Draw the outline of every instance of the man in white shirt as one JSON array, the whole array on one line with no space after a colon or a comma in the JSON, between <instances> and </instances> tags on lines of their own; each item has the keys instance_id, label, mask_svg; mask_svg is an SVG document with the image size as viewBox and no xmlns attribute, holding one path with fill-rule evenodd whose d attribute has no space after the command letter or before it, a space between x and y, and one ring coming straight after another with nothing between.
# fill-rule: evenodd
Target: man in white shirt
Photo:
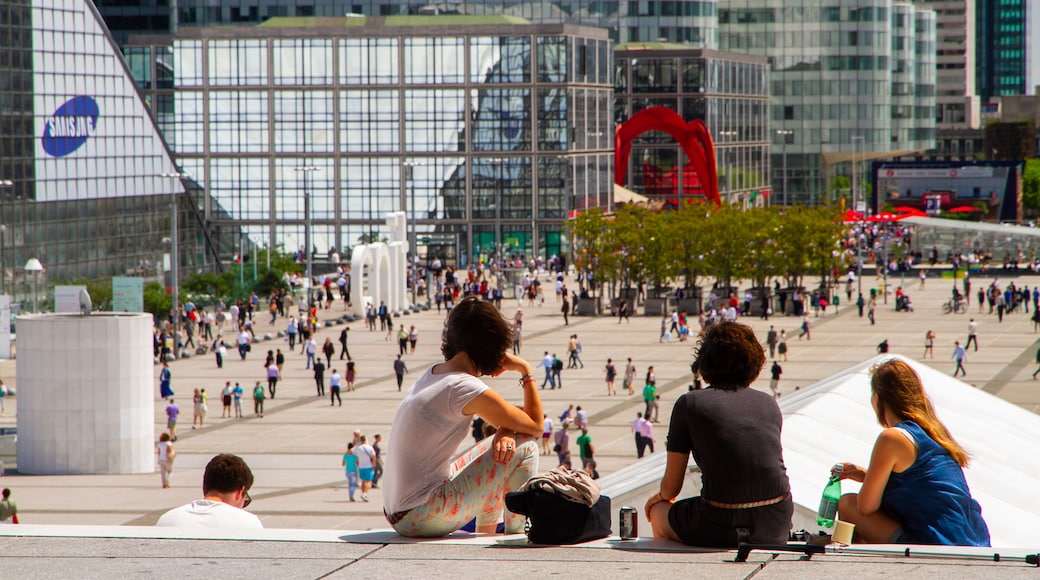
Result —
<instances>
[{"instance_id":1,"label":"man in white shirt","mask_svg":"<svg viewBox=\"0 0 1040 580\"><path fill-rule=\"evenodd\" d=\"M556 389L556 382L552 372L553 362L554 358L546 350L543 358L538 366L545 368L545 378L541 385L541 389L544 389L546 383L550 383L551 389Z\"/></svg>"},{"instance_id":2,"label":"man in white shirt","mask_svg":"<svg viewBox=\"0 0 1040 580\"><path fill-rule=\"evenodd\" d=\"M156 525L166 527L250 528L262 530L263 526L257 516L244 510L251 502L248 492L254 481L253 475L247 464L240 457L229 454L220 454L211 459L205 469L203 482L204 498L170 510L160 517Z\"/></svg>"},{"instance_id":3,"label":"man in white shirt","mask_svg":"<svg viewBox=\"0 0 1040 580\"><path fill-rule=\"evenodd\" d=\"M638 458L642 458L648 446L652 454L654 451L654 441L652 428L652 424L644 418L642 413L637 413L637 418L632 424L632 429L635 435L635 441L637 449L637 454Z\"/></svg>"},{"instance_id":4,"label":"man in white shirt","mask_svg":"<svg viewBox=\"0 0 1040 580\"><path fill-rule=\"evenodd\" d=\"M360 444L356 446L353 451L357 458L362 490L361 498L364 502L368 502L367 492L370 490L373 482L376 453L374 448L368 444L366 436L362 435L360 438Z\"/></svg>"}]
</instances>

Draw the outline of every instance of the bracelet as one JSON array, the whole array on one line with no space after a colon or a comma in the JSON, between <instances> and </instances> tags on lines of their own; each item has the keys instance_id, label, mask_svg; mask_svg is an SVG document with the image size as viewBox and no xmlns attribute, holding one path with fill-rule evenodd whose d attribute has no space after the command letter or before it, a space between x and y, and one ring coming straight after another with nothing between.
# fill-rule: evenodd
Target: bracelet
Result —
<instances>
[{"instance_id":1,"label":"bracelet","mask_svg":"<svg viewBox=\"0 0 1040 580\"><path fill-rule=\"evenodd\" d=\"M528 373L524 375L519 379L519 383L522 388L529 379L533 383L537 382L533 374Z\"/></svg>"}]
</instances>

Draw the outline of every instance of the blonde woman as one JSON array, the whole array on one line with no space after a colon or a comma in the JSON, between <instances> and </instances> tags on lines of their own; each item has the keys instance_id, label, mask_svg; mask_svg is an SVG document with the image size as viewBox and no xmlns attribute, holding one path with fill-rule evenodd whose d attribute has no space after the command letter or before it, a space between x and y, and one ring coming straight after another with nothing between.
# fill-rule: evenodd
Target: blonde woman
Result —
<instances>
[{"instance_id":1,"label":"blonde woman","mask_svg":"<svg viewBox=\"0 0 1040 580\"><path fill-rule=\"evenodd\" d=\"M165 489L170 487L169 475L172 471L173 463L176 454L169 434L165 432L161 434L155 447L157 459L157 463L160 471L162 486Z\"/></svg>"},{"instance_id":2,"label":"blonde woman","mask_svg":"<svg viewBox=\"0 0 1040 580\"><path fill-rule=\"evenodd\" d=\"M972 497L963 473L969 457L938 418L917 373L905 362L893 358L873 368L871 383L871 402L878 420L884 429L877 439L867 469L851 463L842 463L835 466L833 475L863 483L860 492L842 495L838 508L841 520L855 524L856 541L870 543L990 546L990 536L979 505Z\"/></svg>"}]
</instances>

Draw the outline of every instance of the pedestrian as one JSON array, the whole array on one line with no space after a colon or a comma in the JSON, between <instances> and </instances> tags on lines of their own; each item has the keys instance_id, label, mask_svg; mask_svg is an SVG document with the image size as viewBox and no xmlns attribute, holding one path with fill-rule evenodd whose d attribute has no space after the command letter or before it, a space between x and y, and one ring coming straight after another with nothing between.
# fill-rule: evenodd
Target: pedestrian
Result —
<instances>
[{"instance_id":1,"label":"pedestrian","mask_svg":"<svg viewBox=\"0 0 1040 580\"><path fill-rule=\"evenodd\" d=\"M180 410L178 405L176 405L173 398L171 397L165 410L167 417L167 429L172 441L177 441L177 436L176 425Z\"/></svg>"},{"instance_id":2,"label":"pedestrian","mask_svg":"<svg viewBox=\"0 0 1040 580\"><path fill-rule=\"evenodd\" d=\"M244 392L237 380L232 392L234 409L236 418L242 418L242 404L241 402Z\"/></svg>"},{"instance_id":3,"label":"pedestrian","mask_svg":"<svg viewBox=\"0 0 1040 580\"><path fill-rule=\"evenodd\" d=\"M626 322L630 322L629 315L630 317L629 306L626 299L622 298L618 306L618 324L620 324L623 318Z\"/></svg>"},{"instance_id":4,"label":"pedestrian","mask_svg":"<svg viewBox=\"0 0 1040 580\"><path fill-rule=\"evenodd\" d=\"M968 330L968 338L965 345L965 349L966 349L974 344L974 351L977 352L978 350L977 331L977 324L972 317L969 321Z\"/></svg>"},{"instance_id":5,"label":"pedestrian","mask_svg":"<svg viewBox=\"0 0 1040 580\"><path fill-rule=\"evenodd\" d=\"M646 449L648 446L652 454L654 451L654 441L652 428L652 424L644 418L643 413L637 412L637 418L632 424L632 430L634 434L638 458L643 458Z\"/></svg>"},{"instance_id":6,"label":"pedestrian","mask_svg":"<svg viewBox=\"0 0 1040 580\"><path fill-rule=\"evenodd\" d=\"M265 391L260 381L257 380L253 390L254 406L254 414L258 417L263 418L263 410L265 395Z\"/></svg>"},{"instance_id":7,"label":"pedestrian","mask_svg":"<svg viewBox=\"0 0 1040 580\"><path fill-rule=\"evenodd\" d=\"M223 344L222 335L218 334L212 346L212 349L214 353L216 362L218 368L223 368L224 357L226 356L227 352L226 346Z\"/></svg>"},{"instance_id":8,"label":"pedestrian","mask_svg":"<svg viewBox=\"0 0 1040 580\"><path fill-rule=\"evenodd\" d=\"M810 320L807 312L803 317L801 325L801 331L797 338L801 339L804 335L806 338L806 340L811 340L811 334L810 330L811 326Z\"/></svg>"},{"instance_id":9,"label":"pedestrian","mask_svg":"<svg viewBox=\"0 0 1040 580\"><path fill-rule=\"evenodd\" d=\"M339 358L341 361L345 357L350 358L350 355L348 347L348 335L350 328L348 327L344 327L339 336L339 341L341 345L341 350Z\"/></svg>"},{"instance_id":10,"label":"pedestrian","mask_svg":"<svg viewBox=\"0 0 1040 580\"><path fill-rule=\"evenodd\" d=\"M547 455L551 452L551 448L549 444L553 431L553 420L543 413L543 431L541 437L542 441L541 448L541 452L543 455Z\"/></svg>"},{"instance_id":11,"label":"pedestrian","mask_svg":"<svg viewBox=\"0 0 1040 580\"><path fill-rule=\"evenodd\" d=\"M958 372L959 372L966 376L966 372L963 366L963 363L966 358L966 349L960 345L959 341L955 341L955 348L952 354L951 358L956 360L956 367L953 376L956 377Z\"/></svg>"},{"instance_id":12,"label":"pedestrian","mask_svg":"<svg viewBox=\"0 0 1040 580\"><path fill-rule=\"evenodd\" d=\"M522 343L522 331L520 325L514 325L513 329L512 338L512 348L513 354L518 356L520 354Z\"/></svg>"},{"instance_id":13,"label":"pedestrian","mask_svg":"<svg viewBox=\"0 0 1040 580\"><path fill-rule=\"evenodd\" d=\"M581 431L582 434L577 438L576 442L579 448L579 455L582 462L582 468L586 468L593 459L595 450L591 438L588 434L587 428L582 428Z\"/></svg>"},{"instance_id":14,"label":"pedestrian","mask_svg":"<svg viewBox=\"0 0 1040 580\"><path fill-rule=\"evenodd\" d=\"M407 353L408 347L408 332L405 328L403 324L401 324L398 331L397 335L399 347L399 354L403 355Z\"/></svg>"},{"instance_id":15,"label":"pedestrian","mask_svg":"<svg viewBox=\"0 0 1040 580\"><path fill-rule=\"evenodd\" d=\"M299 327L295 317L290 316L286 331L289 345L289 351L294 352Z\"/></svg>"},{"instance_id":16,"label":"pedestrian","mask_svg":"<svg viewBox=\"0 0 1040 580\"><path fill-rule=\"evenodd\" d=\"M634 394L634 384L636 373L636 368L630 356L627 360L623 382L623 388L627 391L630 396Z\"/></svg>"},{"instance_id":17,"label":"pedestrian","mask_svg":"<svg viewBox=\"0 0 1040 580\"><path fill-rule=\"evenodd\" d=\"M373 469L373 473L372 488L375 489L379 487L379 481L383 475L384 467L382 451L380 447L381 439L381 434L375 434L371 445L375 452L375 461Z\"/></svg>"},{"instance_id":18,"label":"pedestrian","mask_svg":"<svg viewBox=\"0 0 1040 580\"><path fill-rule=\"evenodd\" d=\"M767 334L766 341L771 359L775 357L775 352L778 340L778 335L773 325L771 325Z\"/></svg>"},{"instance_id":19,"label":"pedestrian","mask_svg":"<svg viewBox=\"0 0 1040 580\"><path fill-rule=\"evenodd\" d=\"M193 421L192 430L196 429L196 423L199 429L203 428L204 424L205 415L207 411L205 389L195 389L193 396Z\"/></svg>"},{"instance_id":20,"label":"pedestrian","mask_svg":"<svg viewBox=\"0 0 1040 580\"><path fill-rule=\"evenodd\" d=\"M279 378L282 372L285 360L285 357L280 348L277 347L274 360L276 365L279 372Z\"/></svg>"},{"instance_id":21,"label":"pedestrian","mask_svg":"<svg viewBox=\"0 0 1040 580\"><path fill-rule=\"evenodd\" d=\"M251 350L251 344L252 339L251 335L244 325L240 329L240 331L237 336L236 341L241 360L246 360L247 353Z\"/></svg>"},{"instance_id":22,"label":"pedestrian","mask_svg":"<svg viewBox=\"0 0 1040 580\"><path fill-rule=\"evenodd\" d=\"M930 329L926 332L924 349L923 358L930 358L934 359L934 352L933 350L935 338L935 333Z\"/></svg>"},{"instance_id":23,"label":"pedestrian","mask_svg":"<svg viewBox=\"0 0 1040 580\"><path fill-rule=\"evenodd\" d=\"M550 356L548 351L545 351L542 361L537 365L545 369L545 376L540 388L543 390L547 382L553 391L556 387L555 379L553 375L553 358L555 357Z\"/></svg>"},{"instance_id":24,"label":"pedestrian","mask_svg":"<svg viewBox=\"0 0 1040 580\"><path fill-rule=\"evenodd\" d=\"M316 360L313 368L317 394L318 397L323 397L325 394L325 379L324 375L326 368L325 364L320 360Z\"/></svg>"},{"instance_id":25,"label":"pedestrian","mask_svg":"<svg viewBox=\"0 0 1040 580\"><path fill-rule=\"evenodd\" d=\"M331 337L326 337L322 347L322 352L326 359L326 366L331 368L331 359L335 354L335 347L332 341Z\"/></svg>"},{"instance_id":26,"label":"pedestrian","mask_svg":"<svg viewBox=\"0 0 1040 580\"><path fill-rule=\"evenodd\" d=\"M375 449L367 443L366 436L362 435L360 439L360 445L356 446L354 450L355 455L358 459L359 475L361 482L361 499L365 502L369 501L367 493L371 488L374 476L374 464L376 457Z\"/></svg>"},{"instance_id":27,"label":"pedestrian","mask_svg":"<svg viewBox=\"0 0 1040 580\"><path fill-rule=\"evenodd\" d=\"M398 354L396 359L393 364L394 370L396 377L399 393L402 389L403 379L408 370L402 358L401 354Z\"/></svg>"},{"instance_id":28,"label":"pedestrian","mask_svg":"<svg viewBox=\"0 0 1040 580\"><path fill-rule=\"evenodd\" d=\"M777 349L778 359L782 359L786 363L788 359L787 356L788 348L786 336L786 331L782 329L778 338Z\"/></svg>"},{"instance_id":29,"label":"pedestrian","mask_svg":"<svg viewBox=\"0 0 1040 580\"><path fill-rule=\"evenodd\" d=\"M1038 348L1035 357L1038 366L1037 368L1032 375L1032 379L1036 381L1037 375L1038 374L1040 374L1040 348Z\"/></svg>"},{"instance_id":30,"label":"pedestrian","mask_svg":"<svg viewBox=\"0 0 1040 580\"><path fill-rule=\"evenodd\" d=\"M554 445L553 450L557 453L559 465L565 465L569 460L570 453L569 446L569 434L567 431L567 421L562 421L554 435Z\"/></svg>"},{"instance_id":31,"label":"pedestrian","mask_svg":"<svg viewBox=\"0 0 1040 580\"><path fill-rule=\"evenodd\" d=\"M856 304L858 311L858 315L861 319L864 315L864 311L865 301L862 293L859 293Z\"/></svg>"},{"instance_id":32,"label":"pedestrian","mask_svg":"<svg viewBox=\"0 0 1040 580\"><path fill-rule=\"evenodd\" d=\"M10 500L11 492L10 488L4 488L0 497L0 523L19 524L17 507L15 503Z\"/></svg>"},{"instance_id":33,"label":"pedestrian","mask_svg":"<svg viewBox=\"0 0 1040 580\"><path fill-rule=\"evenodd\" d=\"M410 353L414 354L418 339L418 331L415 325L411 325L408 338L409 342L410 349Z\"/></svg>"},{"instance_id":34,"label":"pedestrian","mask_svg":"<svg viewBox=\"0 0 1040 580\"><path fill-rule=\"evenodd\" d=\"M227 381L221 393L222 405L222 418L231 418L232 390L230 383L230 381Z\"/></svg>"},{"instance_id":35,"label":"pedestrian","mask_svg":"<svg viewBox=\"0 0 1040 580\"><path fill-rule=\"evenodd\" d=\"M605 378L608 392L608 396L616 395L615 382L616 374L617 372L615 366L612 362L612 359L608 358L605 368Z\"/></svg>"},{"instance_id":36,"label":"pedestrian","mask_svg":"<svg viewBox=\"0 0 1040 580\"><path fill-rule=\"evenodd\" d=\"M276 395L276 389L280 374L276 363L272 361L269 365L266 370L269 394L271 399L274 399Z\"/></svg>"},{"instance_id":37,"label":"pedestrian","mask_svg":"<svg viewBox=\"0 0 1040 580\"><path fill-rule=\"evenodd\" d=\"M175 454L169 434L164 432L160 436L158 441L155 446L156 456L161 478L161 484L163 489L170 488L169 476L172 471L173 461Z\"/></svg>"},{"instance_id":38,"label":"pedestrian","mask_svg":"<svg viewBox=\"0 0 1040 580\"><path fill-rule=\"evenodd\" d=\"M333 406L338 400L339 406L342 406L341 391L341 377L333 367L329 382L330 392L330 406Z\"/></svg>"},{"instance_id":39,"label":"pedestrian","mask_svg":"<svg viewBox=\"0 0 1040 580\"><path fill-rule=\"evenodd\" d=\"M774 361L771 367L771 379L769 385L775 399L780 397L779 386L779 382L782 372L782 368L777 361Z\"/></svg>"},{"instance_id":40,"label":"pedestrian","mask_svg":"<svg viewBox=\"0 0 1040 580\"><path fill-rule=\"evenodd\" d=\"M348 482L349 502L355 502L355 494L358 487L359 479L358 459L354 452L354 442L349 442L345 453L342 458L342 465L345 469L345 474Z\"/></svg>"},{"instance_id":41,"label":"pedestrian","mask_svg":"<svg viewBox=\"0 0 1040 580\"><path fill-rule=\"evenodd\" d=\"M172 372L169 368L168 362L164 360L162 363L162 368L159 379L160 381L160 397L164 399L174 396L171 386Z\"/></svg>"},{"instance_id":42,"label":"pedestrian","mask_svg":"<svg viewBox=\"0 0 1040 580\"><path fill-rule=\"evenodd\" d=\"M314 339L313 334L310 334L306 340L305 347L307 365L306 363L306 370L310 370L315 359L318 348L317 343Z\"/></svg>"},{"instance_id":43,"label":"pedestrian","mask_svg":"<svg viewBox=\"0 0 1040 580\"><path fill-rule=\"evenodd\" d=\"M872 296L869 301L868 308L868 318L871 325L875 325L876 298Z\"/></svg>"},{"instance_id":44,"label":"pedestrian","mask_svg":"<svg viewBox=\"0 0 1040 580\"><path fill-rule=\"evenodd\" d=\"M352 392L356 390L355 384L356 376L356 362L349 358L346 364L345 377L348 392Z\"/></svg>"},{"instance_id":45,"label":"pedestrian","mask_svg":"<svg viewBox=\"0 0 1040 580\"><path fill-rule=\"evenodd\" d=\"M561 308L561 312L564 318L565 326L569 326L569 321L568 317L570 309L569 299L566 293L563 293L563 300Z\"/></svg>"},{"instance_id":46,"label":"pedestrian","mask_svg":"<svg viewBox=\"0 0 1040 580\"><path fill-rule=\"evenodd\" d=\"M643 392L644 404L645 402L644 417L649 421L654 422L658 422L657 412L658 414L657 389L654 380L650 380L644 387Z\"/></svg>"},{"instance_id":47,"label":"pedestrian","mask_svg":"<svg viewBox=\"0 0 1040 580\"><path fill-rule=\"evenodd\" d=\"M562 360L557 357L554 352L552 355L552 361L551 372L556 386L562 389L563 388L562 377L563 364Z\"/></svg>"}]
</instances>

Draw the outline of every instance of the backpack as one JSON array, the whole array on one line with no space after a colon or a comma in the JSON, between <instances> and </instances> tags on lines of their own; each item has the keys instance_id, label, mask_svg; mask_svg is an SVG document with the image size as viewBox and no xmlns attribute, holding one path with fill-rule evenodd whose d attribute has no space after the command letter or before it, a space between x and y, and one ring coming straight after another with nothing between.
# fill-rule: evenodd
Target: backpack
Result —
<instances>
[{"instance_id":1,"label":"backpack","mask_svg":"<svg viewBox=\"0 0 1040 580\"><path fill-rule=\"evenodd\" d=\"M553 361L552 366L552 370L557 371L559 371L563 369L563 363L561 359L557 358L556 357Z\"/></svg>"}]
</instances>

